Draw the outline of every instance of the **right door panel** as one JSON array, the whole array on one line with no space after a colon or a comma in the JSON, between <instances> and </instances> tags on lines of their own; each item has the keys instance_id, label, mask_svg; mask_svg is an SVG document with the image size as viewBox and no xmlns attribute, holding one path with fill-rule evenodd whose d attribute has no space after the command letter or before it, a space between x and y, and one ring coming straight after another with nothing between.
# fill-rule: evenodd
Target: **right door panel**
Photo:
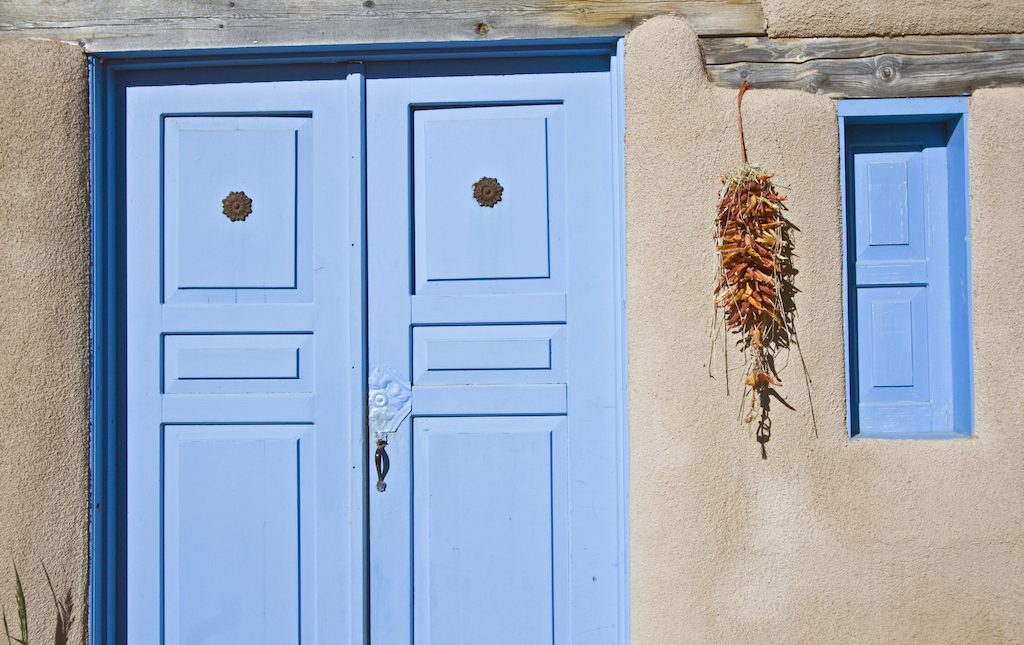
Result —
<instances>
[{"instance_id":1,"label":"right door panel","mask_svg":"<svg viewBox=\"0 0 1024 645\"><path fill-rule=\"evenodd\" d=\"M367 82L369 365L372 392L387 393L369 404L371 423L398 411L409 387L412 413L386 436L390 467L383 492L370 486L371 640L376 643L490 644L619 642L624 593L620 413L618 263L611 77L606 72L376 79Z\"/></svg>"}]
</instances>

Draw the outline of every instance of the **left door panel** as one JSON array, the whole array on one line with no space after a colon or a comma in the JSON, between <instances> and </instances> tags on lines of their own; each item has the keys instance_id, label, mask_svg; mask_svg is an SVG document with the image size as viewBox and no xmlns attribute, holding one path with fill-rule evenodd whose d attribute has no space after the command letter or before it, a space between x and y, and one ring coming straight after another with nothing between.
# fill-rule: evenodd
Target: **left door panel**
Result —
<instances>
[{"instance_id":1,"label":"left door panel","mask_svg":"<svg viewBox=\"0 0 1024 645\"><path fill-rule=\"evenodd\" d=\"M127 643L250 645L362 643L364 638L364 416L362 209L362 74L356 65L343 80L128 88L126 105L127 431Z\"/></svg>"}]
</instances>

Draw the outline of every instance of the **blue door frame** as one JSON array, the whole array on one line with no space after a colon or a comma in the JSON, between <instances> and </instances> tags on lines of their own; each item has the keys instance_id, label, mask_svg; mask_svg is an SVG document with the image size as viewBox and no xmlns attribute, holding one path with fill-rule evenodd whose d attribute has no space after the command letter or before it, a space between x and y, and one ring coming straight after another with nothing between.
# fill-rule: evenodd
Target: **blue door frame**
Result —
<instances>
[{"instance_id":1,"label":"blue door frame","mask_svg":"<svg viewBox=\"0 0 1024 645\"><path fill-rule=\"evenodd\" d=\"M628 641L628 496L626 402L625 270L625 217L623 151L623 46L620 37L521 41L256 48L184 51L95 53L89 56L92 220L91 301L91 516L89 638L94 645L111 645L125 643L125 466L126 391L125 276L125 89L131 86L331 79L344 77L349 62L364 62L368 77L504 74L568 71L611 71L616 159L616 302L620 303L617 327L619 469L620 563L619 643Z\"/></svg>"}]
</instances>

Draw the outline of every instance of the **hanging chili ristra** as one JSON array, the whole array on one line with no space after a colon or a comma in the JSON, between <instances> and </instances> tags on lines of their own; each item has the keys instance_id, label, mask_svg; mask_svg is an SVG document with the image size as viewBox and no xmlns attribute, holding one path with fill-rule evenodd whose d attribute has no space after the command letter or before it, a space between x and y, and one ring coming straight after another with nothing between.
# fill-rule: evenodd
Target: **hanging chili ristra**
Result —
<instances>
[{"instance_id":1,"label":"hanging chili ristra","mask_svg":"<svg viewBox=\"0 0 1024 645\"><path fill-rule=\"evenodd\" d=\"M747 424L757 421L757 438L762 446L762 456L766 458L765 444L770 436L771 421L769 415L770 397L779 395L772 389L782 385L775 361L775 356L796 341L792 303L795 292L791 234L794 227L784 216L784 200L772 182L772 174L748 163L742 121L742 97L750 86L745 80L740 88L737 100L738 120L742 165L723 177L714 234L719 262L719 273L714 291L716 306L721 312L726 331L739 336L737 342L744 356L746 369L744 397L749 397L749 403L744 405L743 419Z\"/></svg>"}]
</instances>

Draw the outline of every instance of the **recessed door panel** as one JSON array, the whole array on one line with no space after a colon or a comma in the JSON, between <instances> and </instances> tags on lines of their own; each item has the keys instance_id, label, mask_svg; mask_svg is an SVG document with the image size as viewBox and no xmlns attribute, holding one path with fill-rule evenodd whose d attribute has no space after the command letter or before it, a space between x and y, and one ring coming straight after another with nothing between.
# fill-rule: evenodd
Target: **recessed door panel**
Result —
<instances>
[{"instance_id":1,"label":"recessed door panel","mask_svg":"<svg viewBox=\"0 0 1024 645\"><path fill-rule=\"evenodd\" d=\"M900 432L909 429L927 433L932 427L927 288L922 286L861 289L858 294L859 393L861 423L878 431Z\"/></svg>"},{"instance_id":2,"label":"recessed door panel","mask_svg":"<svg viewBox=\"0 0 1024 645\"><path fill-rule=\"evenodd\" d=\"M857 205L856 218L858 230L865 232L857 238L856 258L860 283L898 284L910 281L927 283L928 206L926 196L923 156L921 150L901 151L867 151L857 154L854 159L855 175L862 180L855 184Z\"/></svg>"},{"instance_id":3,"label":"recessed door panel","mask_svg":"<svg viewBox=\"0 0 1024 645\"><path fill-rule=\"evenodd\" d=\"M413 383L424 385L450 385L524 383L566 383L565 346L565 324L533 325L507 325L420 326L413 329Z\"/></svg>"},{"instance_id":4,"label":"recessed door panel","mask_svg":"<svg viewBox=\"0 0 1024 645\"><path fill-rule=\"evenodd\" d=\"M554 634L565 629L556 622L564 620L569 587L566 417L417 418L414 423L414 546L417 642L452 645L550 643Z\"/></svg>"},{"instance_id":5,"label":"recessed door panel","mask_svg":"<svg viewBox=\"0 0 1024 645\"><path fill-rule=\"evenodd\" d=\"M311 171L313 132L311 117L210 116L176 116L163 118L165 156L164 187L164 286L168 303L308 301L311 297L312 190Z\"/></svg>"},{"instance_id":6,"label":"recessed door panel","mask_svg":"<svg viewBox=\"0 0 1024 645\"><path fill-rule=\"evenodd\" d=\"M313 334L167 334L163 338L164 392L169 393L190 394L213 393L303 392L312 393L314 382L315 353L313 343Z\"/></svg>"},{"instance_id":7,"label":"recessed door panel","mask_svg":"<svg viewBox=\"0 0 1024 645\"><path fill-rule=\"evenodd\" d=\"M314 476L312 426L285 425L251 426L167 426L164 430L164 479L166 509L163 534L164 552L166 642L283 643L300 642L302 579L308 594L314 591L309 581L315 580L314 515L301 515L302 507L313 508L312 489L301 484Z\"/></svg>"},{"instance_id":8,"label":"recessed door panel","mask_svg":"<svg viewBox=\"0 0 1024 645\"><path fill-rule=\"evenodd\" d=\"M553 104L422 109L414 111L415 245L416 293L488 293L529 290L533 292L559 290L564 268L564 156L563 105Z\"/></svg>"}]
</instances>

